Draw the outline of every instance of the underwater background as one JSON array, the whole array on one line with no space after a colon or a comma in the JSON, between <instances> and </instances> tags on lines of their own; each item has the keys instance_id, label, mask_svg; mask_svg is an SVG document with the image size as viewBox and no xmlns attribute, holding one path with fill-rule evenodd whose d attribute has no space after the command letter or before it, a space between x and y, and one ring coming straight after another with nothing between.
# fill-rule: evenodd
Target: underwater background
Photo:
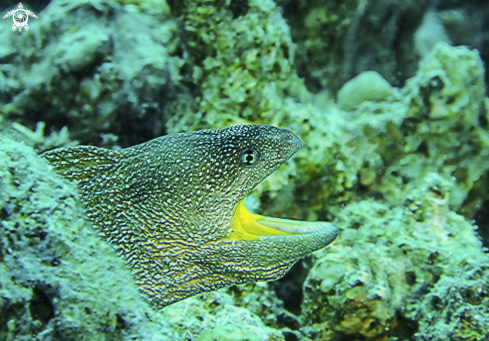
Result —
<instances>
[{"instance_id":1,"label":"underwater background","mask_svg":"<svg viewBox=\"0 0 489 341\"><path fill-rule=\"evenodd\" d=\"M29 30L12 31L12 17L0 20L0 340L437 340L487 340L489 332L489 209L489 121L485 66L489 56L489 2L453 0L312 0L158 0L82 1L51 0L22 3L39 18L28 18ZM211 128L220 129L239 123L263 123L289 129L300 135L305 147L269 177L245 200L248 207L261 214L292 219L332 221L341 231L334 244L297 263L283 280L238 285L193 297L155 311L139 293L124 262L86 220L76 186L57 176L38 153L58 147L83 144L115 149L128 147L163 135ZM19 6L17 1L0 1L1 16Z\"/></svg>"}]
</instances>

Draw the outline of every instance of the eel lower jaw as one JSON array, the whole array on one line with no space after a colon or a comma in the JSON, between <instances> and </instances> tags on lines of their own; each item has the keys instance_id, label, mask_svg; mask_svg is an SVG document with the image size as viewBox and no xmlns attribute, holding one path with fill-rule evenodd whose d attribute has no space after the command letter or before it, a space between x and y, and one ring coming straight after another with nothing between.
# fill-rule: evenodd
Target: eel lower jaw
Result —
<instances>
[{"instance_id":1,"label":"eel lower jaw","mask_svg":"<svg viewBox=\"0 0 489 341\"><path fill-rule=\"evenodd\" d=\"M261 240L269 238L273 236L296 237L300 235L307 237L314 235L321 235L325 246L334 241L338 235L338 228L330 222L314 222L298 221L278 218L268 217L250 213L247 209L242 201L238 204L230 230L229 239L234 240Z\"/></svg>"}]
</instances>

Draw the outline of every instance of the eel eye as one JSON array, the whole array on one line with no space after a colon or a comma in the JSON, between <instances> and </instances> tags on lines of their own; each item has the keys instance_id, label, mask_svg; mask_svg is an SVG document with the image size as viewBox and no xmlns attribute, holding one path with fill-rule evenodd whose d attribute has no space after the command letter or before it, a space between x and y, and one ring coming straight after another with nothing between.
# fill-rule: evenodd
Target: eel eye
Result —
<instances>
[{"instance_id":1,"label":"eel eye","mask_svg":"<svg viewBox=\"0 0 489 341\"><path fill-rule=\"evenodd\" d=\"M252 148L245 148L241 153L239 159L241 164L245 167L252 167L256 165L260 158L260 154L259 153L256 149Z\"/></svg>"}]
</instances>

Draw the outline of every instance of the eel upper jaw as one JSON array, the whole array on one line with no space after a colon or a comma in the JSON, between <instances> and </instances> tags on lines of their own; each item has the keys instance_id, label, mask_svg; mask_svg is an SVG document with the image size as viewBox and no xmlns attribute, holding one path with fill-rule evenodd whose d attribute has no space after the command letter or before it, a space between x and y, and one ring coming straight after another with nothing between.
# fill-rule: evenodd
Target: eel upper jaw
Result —
<instances>
[{"instance_id":1,"label":"eel upper jaw","mask_svg":"<svg viewBox=\"0 0 489 341\"><path fill-rule=\"evenodd\" d=\"M229 239L234 240L261 240L275 237L273 236L296 237L299 235L306 237L316 235L321 235L322 245L316 246L315 249L319 249L328 245L336 239L339 231L337 227L331 223L327 222L313 222L299 221L270 217L249 213L242 200L238 204L230 230Z\"/></svg>"}]
</instances>

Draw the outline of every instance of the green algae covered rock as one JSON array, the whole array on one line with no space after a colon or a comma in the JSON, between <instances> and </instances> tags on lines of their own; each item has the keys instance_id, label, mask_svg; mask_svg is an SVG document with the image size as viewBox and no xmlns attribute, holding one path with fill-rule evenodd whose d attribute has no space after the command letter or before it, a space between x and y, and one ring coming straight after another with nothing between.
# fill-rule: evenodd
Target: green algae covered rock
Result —
<instances>
[{"instance_id":1,"label":"green algae covered rock","mask_svg":"<svg viewBox=\"0 0 489 341\"><path fill-rule=\"evenodd\" d=\"M343 87L338 91L337 98L338 107L342 110L351 111L356 109L358 105L366 101L379 102L386 100L389 96L393 96L394 92L393 88L381 75L374 71L365 71L343 85Z\"/></svg>"},{"instance_id":2,"label":"green algae covered rock","mask_svg":"<svg viewBox=\"0 0 489 341\"><path fill-rule=\"evenodd\" d=\"M489 326L489 301L486 297L488 293L489 257L485 254L480 241L474 232L475 228L461 216L450 210L448 198L454 183L430 172L422 181L422 186L405 195L405 202L401 205L393 205L370 199L351 204L345 207L335 221L342 229L340 241L326 252L322 251L317 254L319 258L306 279L303 319L315 322L302 330L311 338L327 339L339 334L362 336L372 340L390 336L412 337L416 330L405 326L416 323L420 325L415 336L428 340L472 340L471 335L480 335L475 339L480 340ZM402 330L411 331L403 336Z\"/></svg>"},{"instance_id":3,"label":"green algae covered rock","mask_svg":"<svg viewBox=\"0 0 489 341\"><path fill-rule=\"evenodd\" d=\"M489 168L489 138L486 113L482 63L477 52L463 47L454 48L440 43L420 64L420 68L416 76L409 80L399 93L381 102L364 102L356 111L350 112L339 111L330 101L323 107L310 108L307 124L290 125L300 131L306 147L297 154L295 172L299 175L294 184L307 194L309 206L316 210L316 215L324 215L330 212L338 214L340 204L370 196L382 196L389 201L401 203L403 199L397 195L399 188L419 186L417 181L430 172L438 172L448 178L455 176L457 180L449 199L453 209L463 210L464 215L469 216L476 210L476 206L485 195L468 195L483 191L485 173ZM298 121L307 114L302 110L291 112L290 119ZM282 188L277 196L281 198L281 204L269 203L278 206L287 207L287 196L279 195Z\"/></svg>"},{"instance_id":4,"label":"green algae covered rock","mask_svg":"<svg viewBox=\"0 0 489 341\"><path fill-rule=\"evenodd\" d=\"M238 340L284 340L283 333L288 332L287 328L280 330L280 328L267 327L258 314L244 307L238 307L233 296L226 292L226 288L214 292L210 292L181 301L166 307L160 310L161 315L175 328L179 330L179 334L191 340L215 341ZM257 297L259 293L252 296Z\"/></svg>"},{"instance_id":5,"label":"green algae covered rock","mask_svg":"<svg viewBox=\"0 0 489 341\"><path fill-rule=\"evenodd\" d=\"M344 112L349 122L342 122L330 147L342 163L340 168L333 160L327 174L334 179L353 179L345 186L328 186L327 181L319 192L328 190L331 196L338 190L337 201L349 201L345 207L335 209L333 204L324 206L336 212L334 221L342 230L337 242L330 249L320 252L304 286L303 320L314 322L300 330L311 339L329 339L342 335L377 340L389 338L436 340L482 340L488 327L489 305L487 294L488 259L472 224L463 217L473 215L481 201L487 198L485 177L489 166L489 141L483 67L477 52L464 47L455 48L439 43L420 64L418 72L400 91L401 96L377 103L363 103L353 112ZM312 192L320 186L319 182L310 187Z\"/></svg>"},{"instance_id":6,"label":"green algae covered rock","mask_svg":"<svg viewBox=\"0 0 489 341\"><path fill-rule=\"evenodd\" d=\"M452 209L460 211L465 217L471 217L481 200L486 196L484 179L489 167L489 145L488 122L484 78L484 68L478 52L464 47L451 47L444 43L439 43L427 57L420 62L419 69L416 76L409 80L403 90L404 100L408 110L399 131L404 137L401 150L403 154L386 169L386 175L382 181L389 199L395 200L396 192L395 186L399 184L399 176L410 187L418 186L417 179L422 179L429 171L435 171L447 178L456 177L455 185L450 195L449 202ZM398 178L397 183L394 177Z\"/></svg>"},{"instance_id":7,"label":"green algae covered rock","mask_svg":"<svg viewBox=\"0 0 489 341\"><path fill-rule=\"evenodd\" d=\"M111 0L96 1L82 0L70 1L58 0L50 3L39 15L28 34L13 34L8 30L1 30L0 64L0 107L3 115L33 129L36 122L32 122L33 118L59 130L64 126L68 126L74 138L79 139L85 144L100 144L100 134L112 133L121 138L122 145L133 144L164 134L164 115L167 102L181 92L186 92L185 87L179 84L182 78L179 73L183 62L175 53L175 39L176 23L170 19L165 1L152 1L142 8L129 4L125 5Z\"/></svg>"},{"instance_id":8,"label":"green algae covered rock","mask_svg":"<svg viewBox=\"0 0 489 341\"><path fill-rule=\"evenodd\" d=\"M144 339L165 340L171 337L177 339L175 331L169 328L169 323L154 313L148 305L142 300L129 272L111 247L99 239L95 230L85 219L75 186L62 179L50 170L45 161L40 159L31 148L2 135L0 147L0 205L1 209L0 238L0 294L0 339L5 340L31 340L35 338L45 340L117 340Z\"/></svg>"},{"instance_id":9,"label":"green algae covered rock","mask_svg":"<svg viewBox=\"0 0 489 341\"><path fill-rule=\"evenodd\" d=\"M192 71L193 82L197 83L192 97L174 102L173 114L168 120L167 131L171 133L209 128L223 128L233 124L247 122L261 122L283 126L290 112L290 103L297 101L301 102L310 97L294 69L295 46L292 42L288 26L276 4L272 0L228 1L217 2L202 0L190 0L179 2L169 2L173 13L178 15L178 20L183 22L187 41L186 52L189 57L189 67Z\"/></svg>"}]
</instances>

